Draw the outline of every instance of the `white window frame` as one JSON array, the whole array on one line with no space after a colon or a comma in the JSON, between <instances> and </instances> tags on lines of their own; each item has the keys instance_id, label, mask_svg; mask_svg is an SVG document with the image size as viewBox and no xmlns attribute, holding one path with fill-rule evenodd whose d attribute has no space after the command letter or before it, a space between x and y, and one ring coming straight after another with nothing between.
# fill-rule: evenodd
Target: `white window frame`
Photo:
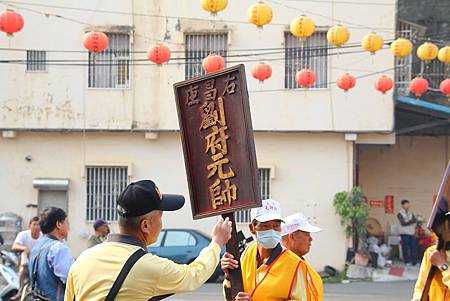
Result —
<instances>
[{"instance_id":1,"label":"white window frame","mask_svg":"<svg viewBox=\"0 0 450 301\"><path fill-rule=\"evenodd\" d=\"M330 70L329 51L328 47L329 47L326 36L326 32L323 28L316 31L312 36L301 42L298 38L294 36L288 31L284 32L285 55L284 74L284 88L289 90L294 89L303 89L296 83L295 78L296 72L304 68L310 69L316 73L316 82L307 89L312 90L326 90L330 88ZM319 46L311 46L314 47L322 47L322 49L315 49L317 53L321 54L321 58L325 58L325 62L323 62L311 65L300 57L288 58L288 51L295 51L287 49L290 47L288 39L293 41L297 40L299 45L295 48L302 48L306 51L311 43L316 39L317 35L321 35L322 40ZM325 80L323 85L320 81L319 67L323 67L324 64L325 66L323 71L325 75ZM288 72L288 64L295 62L295 65L291 73ZM314 57L308 59L314 61Z\"/></svg>"},{"instance_id":2,"label":"white window frame","mask_svg":"<svg viewBox=\"0 0 450 301\"><path fill-rule=\"evenodd\" d=\"M227 31L220 31L216 32L184 32L185 48L185 79L189 79L206 74L202 67L201 68L202 59L211 53L215 53L223 56L225 60L225 66L226 64L226 55L227 55L230 38L230 33ZM193 74L193 71L189 72L191 64L195 64L200 72L200 74ZM197 37L197 41L193 41L192 43L196 49L192 49L188 48L190 42L188 37ZM217 40L214 40L213 36L224 36L223 40L219 41L219 37ZM198 47L200 43L207 44L207 48L198 49L201 47ZM190 63L189 60L195 60L195 63ZM206 41L200 39L207 39Z\"/></svg>"},{"instance_id":3,"label":"white window frame","mask_svg":"<svg viewBox=\"0 0 450 301\"><path fill-rule=\"evenodd\" d=\"M33 73L43 73L47 72L47 52L42 50L26 50L26 72ZM31 67L40 67L41 65L44 69L28 69ZM39 59L35 60L31 57L39 57L37 58Z\"/></svg>"},{"instance_id":4,"label":"white window frame","mask_svg":"<svg viewBox=\"0 0 450 301\"><path fill-rule=\"evenodd\" d=\"M123 55L123 56L117 55L112 57L111 62L114 64L119 61L124 60L129 60L128 67L128 83L124 85L118 84L118 78L115 79L115 87L100 87L90 86L90 77L89 79L90 71L91 55L100 56L104 51L95 54L91 52L88 53L88 65L86 69L86 76L87 82L86 80L87 89L92 90L131 90L132 84L132 58L133 60L132 53L132 43L133 45L132 33L128 32L104 31L108 36L109 40L109 44L108 48L103 51L110 50L111 42L111 35L128 35L128 56ZM113 69L116 74L117 72L118 66Z\"/></svg>"},{"instance_id":5,"label":"white window frame","mask_svg":"<svg viewBox=\"0 0 450 301\"><path fill-rule=\"evenodd\" d=\"M127 164L86 164L84 167L85 189L86 194L85 211L85 218L87 222L92 222L99 218L105 219L110 222L116 222L118 218L117 213L117 198L129 182L131 170L131 166ZM89 186L91 181L98 181L97 177L102 180L119 181L114 188L106 184ZM90 169L97 169L98 171L94 179L91 179L91 173ZM95 206L93 202L96 202L95 197L100 197L101 206ZM107 203L108 209L102 206Z\"/></svg>"},{"instance_id":6,"label":"white window frame","mask_svg":"<svg viewBox=\"0 0 450 301\"><path fill-rule=\"evenodd\" d=\"M259 166L258 171L258 178L260 189L260 194L261 200L271 198L272 194L272 181L275 176L275 170L273 166ZM251 222L250 217L250 209L246 210L243 210L235 212L235 219L236 223L241 224L248 224ZM265 174L260 174L262 170Z\"/></svg>"}]
</instances>

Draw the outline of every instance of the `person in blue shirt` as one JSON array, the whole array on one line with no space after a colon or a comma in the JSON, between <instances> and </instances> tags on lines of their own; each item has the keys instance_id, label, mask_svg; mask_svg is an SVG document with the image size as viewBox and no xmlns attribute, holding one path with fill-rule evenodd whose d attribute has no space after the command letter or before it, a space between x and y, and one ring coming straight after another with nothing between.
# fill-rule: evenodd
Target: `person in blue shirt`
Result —
<instances>
[{"instance_id":1,"label":"person in blue shirt","mask_svg":"<svg viewBox=\"0 0 450 301\"><path fill-rule=\"evenodd\" d=\"M62 209L54 207L49 207L44 209L40 215L40 225L43 235L38 241L31 252L29 265L30 273L30 284L35 293L44 298L54 301L60 301L64 300L65 285L67 280L69 270L74 261L69 248L64 241L67 237L69 229L69 224L67 219L67 215Z\"/></svg>"}]
</instances>

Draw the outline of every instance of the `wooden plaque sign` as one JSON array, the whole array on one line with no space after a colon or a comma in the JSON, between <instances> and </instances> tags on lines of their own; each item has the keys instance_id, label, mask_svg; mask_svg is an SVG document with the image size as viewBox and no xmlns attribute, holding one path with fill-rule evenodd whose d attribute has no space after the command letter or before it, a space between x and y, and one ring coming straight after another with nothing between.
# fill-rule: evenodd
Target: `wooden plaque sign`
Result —
<instances>
[{"instance_id":1,"label":"wooden plaque sign","mask_svg":"<svg viewBox=\"0 0 450 301\"><path fill-rule=\"evenodd\" d=\"M239 210L261 206L254 141L244 66L240 65L215 73L174 84L174 88L183 147L193 218L196 219L233 212Z\"/></svg>"}]
</instances>

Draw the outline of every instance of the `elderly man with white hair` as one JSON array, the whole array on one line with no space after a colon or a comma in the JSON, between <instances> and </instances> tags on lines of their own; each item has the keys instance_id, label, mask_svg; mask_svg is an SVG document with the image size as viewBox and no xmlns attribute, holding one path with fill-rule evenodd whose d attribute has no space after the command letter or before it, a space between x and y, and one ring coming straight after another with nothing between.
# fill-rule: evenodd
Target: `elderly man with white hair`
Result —
<instances>
[{"instance_id":1,"label":"elderly man with white hair","mask_svg":"<svg viewBox=\"0 0 450 301\"><path fill-rule=\"evenodd\" d=\"M301 213L297 213L284 218L284 222L282 229L282 243L284 247L293 252L298 256L299 256L306 266L306 273L305 278L306 280L308 300L315 301L323 301L323 283L319 274L318 274L304 257L308 253L309 253L312 241L311 233L316 233L322 231L322 229L309 223L306 217Z\"/></svg>"},{"instance_id":2,"label":"elderly man with white hair","mask_svg":"<svg viewBox=\"0 0 450 301\"><path fill-rule=\"evenodd\" d=\"M280 203L272 199L262 200L262 207L251 209L251 222L249 225L249 229L256 242L248 246L241 256L240 261L244 291L238 293L234 301L278 301L285 300L308 301L306 284L304 276L306 272L306 267L301 259L292 252L283 248L280 243L281 239L281 228L282 220ZM230 270L238 267L238 262L230 253L225 253L221 261L221 266L226 276L224 283L225 295L230 294Z\"/></svg>"}]
</instances>

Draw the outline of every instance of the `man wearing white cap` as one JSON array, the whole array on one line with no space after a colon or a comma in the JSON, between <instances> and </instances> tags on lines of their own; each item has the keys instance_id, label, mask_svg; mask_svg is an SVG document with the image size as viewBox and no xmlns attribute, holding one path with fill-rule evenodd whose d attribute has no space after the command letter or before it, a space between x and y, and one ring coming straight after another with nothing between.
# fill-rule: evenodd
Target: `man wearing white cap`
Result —
<instances>
[{"instance_id":1,"label":"man wearing white cap","mask_svg":"<svg viewBox=\"0 0 450 301\"><path fill-rule=\"evenodd\" d=\"M306 266L305 278L306 278L308 300L315 301L323 301L323 284L320 276L305 259L304 257L310 250L312 240L311 233L316 233L322 231L322 229L309 223L306 217L301 213L296 213L285 218L284 221L285 222L282 228L282 242L283 246L295 253L302 259Z\"/></svg>"},{"instance_id":2,"label":"man wearing white cap","mask_svg":"<svg viewBox=\"0 0 450 301\"><path fill-rule=\"evenodd\" d=\"M280 243L281 239L281 224L282 222L280 206L278 202L271 199L262 201L262 207L256 208L251 210L251 224L249 224L249 229L252 235L256 238L256 242L248 246L241 256L240 260L243 282L244 292L240 292L235 299L237 301L253 301L298 300L307 301L307 290L304 276L306 271L306 266L302 260L292 252L286 249L283 249ZM229 270L238 267L238 261L234 259L231 254L225 253L221 261L222 270L225 272L226 278L224 282L225 294L229 293L230 284L229 279Z\"/></svg>"}]
</instances>

